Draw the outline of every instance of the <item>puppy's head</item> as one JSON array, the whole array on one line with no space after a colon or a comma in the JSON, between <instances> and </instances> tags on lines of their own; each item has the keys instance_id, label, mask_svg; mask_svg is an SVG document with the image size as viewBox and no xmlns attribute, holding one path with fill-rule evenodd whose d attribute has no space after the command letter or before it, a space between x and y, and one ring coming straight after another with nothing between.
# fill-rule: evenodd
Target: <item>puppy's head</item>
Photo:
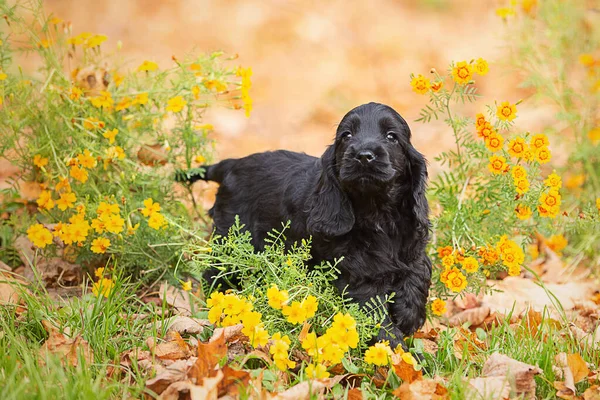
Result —
<instances>
[{"instance_id":1,"label":"puppy's head","mask_svg":"<svg viewBox=\"0 0 600 400\"><path fill-rule=\"evenodd\" d=\"M383 188L401 176L407 174L410 167L409 163L410 139L411 134L407 123L398 113L388 106L375 103L369 103L355 108L346 114L338 126L335 142L335 157L340 181L344 187L357 191L371 191Z\"/></svg>"}]
</instances>

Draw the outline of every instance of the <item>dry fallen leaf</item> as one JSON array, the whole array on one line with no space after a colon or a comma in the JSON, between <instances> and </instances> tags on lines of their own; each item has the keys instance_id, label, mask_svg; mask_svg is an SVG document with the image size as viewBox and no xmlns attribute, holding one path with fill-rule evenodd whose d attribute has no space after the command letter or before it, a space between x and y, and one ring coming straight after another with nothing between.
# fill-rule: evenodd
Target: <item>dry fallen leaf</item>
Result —
<instances>
[{"instance_id":1,"label":"dry fallen leaf","mask_svg":"<svg viewBox=\"0 0 600 400\"><path fill-rule=\"evenodd\" d=\"M198 359L187 375L192 381L193 383L200 384L205 377L210 377L215 375L215 368L220 360L227 355L227 347L223 331L214 334L209 343L198 342Z\"/></svg>"},{"instance_id":2,"label":"dry fallen leaf","mask_svg":"<svg viewBox=\"0 0 600 400\"><path fill-rule=\"evenodd\" d=\"M344 377L343 375L339 375L332 378L322 379L317 379L304 381L282 392L276 394L269 399L273 400L308 400L318 393L322 393L325 389L329 389L341 381Z\"/></svg>"},{"instance_id":3,"label":"dry fallen leaf","mask_svg":"<svg viewBox=\"0 0 600 400\"><path fill-rule=\"evenodd\" d=\"M9 273L0 272L0 305L6 305L10 304L17 305L22 303L21 298L19 291L26 290L24 287L27 284L24 281L15 279L8 274Z\"/></svg>"},{"instance_id":4,"label":"dry fallen leaf","mask_svg":"<svg viewBox=\"0 0 600 400\"><path fill-rule=\"evenodd\" d=\"M461 327L460 327L454 337L454 341L453 345L454 349L454 354L458 359L462 359L464 351L466 350L468 355L473 354L477 349L484 350L486 349L486 344L478 338L475 333Z\"/></svg>"},{"instance_id":5,"label":"dry fallen leaf","mask_svg":"<svg viewBox=\"0 0 600 400\"><path fill-rule=\"evenodd\" d=\"M241 332L243 328L243 324L237 324L231 326L220 328L215 329L211 338L208 342L212 342L216 340L220 340L221 334L224 338L225 342L229 343L242 338L248 338Z\"/></svg>"},{"instance_id":6,"label":"dry fallen leaf","mask_svg":"<svg viewBox=\"0 0 600 400\"><path fill-rule=\"evenodd\" d=\"M143 164L149 166L164 165L167 163L168 157L167 153L163 145L157 144L152 145L143 145L140 149L137 154L138 160Z\"/></svg>"},{"instance_id":7,"label":"dry fallen leaf","mask_svg":"<svg viewBox=\"0 0 600 400\"><path fill-rule=\"evenodd\" d=\"M600 400L600 386L596 385L594 385L590 387L583 393L583 396L584 400Z\"/></svg>"},{"instance_id":8,"label":"dry fallen leaf","mask_svg":"<svg viewBox=\"0 0 600 400\"><path fill-rule=\"evenodd\" d=\"M158 399L165 400L178 400L182 399L199 400L216 400L218 397L218 386L223 378L223 372L219 370L214 377L210 377L204 378L201 385L197 385L189 381L181 381L172 383L161 395Z\"/></svg>"},{"instance_id":9,"label":"dry fallen leaf","mask_svg":"<svg viewBox=\"0 0 600 400\"><path fill-rule=\"evenodd\" d=\"M484 364L482 372L482 377L499 377L506 378L514 388L517 395L522 395L524 399L535 399L535 394L536 384L534 378L535 375L542 373L542 370L536 366L531 365L512 359L509 357L496 352L492 354Z\"/></svg>"},{"instance_id":10,"label":"dry fallen leaf","mask_svg":"<svg viewBox=\"0 0 600 400\"><path fill-rule=\"evenodd\" d=\"M452 316L449 320L449 326L453 327L457 326L461 326L468 322L470 327L474 327L482 324L489 315L490 313L490 308L486 305L482 305L484 306L473 308L467 309L456 314Z\"/></svg>"},{"instance_id":11,"label":"dry fallen leaf","mask_svg":"<svg viewBox=\"0 0 600 400\"><path fill-rule=\"evenodd\" d=\"M182 315L187 316L191 316L191 299L189 293L180 289L176 287L171 286L166 283L162 283L159 290L159 293L161 300L165 301L167 304L173 307Z\"/></svg>"},{"instance_id":12,"label":"dry fallen leaf","mask_svg":"<svg viewBox=\"0 0 600 400\"><path fill-rule=\"evenodd\" d=\"M182 381L187 378L187 373L194 363L194 359L190 359L186 360L178 360L165 368L161 368L155 377L146 381L146 388L157 394L161 394L172 384L176 382Z\"/></svg>"},{"instance_id":13,"label":"dry fallen leaf","mask_svg":"<svg viewBox=\"0 0 600 400\"><path fill-rule=\"evenodd\" d=\"M49 334L48 338L39 350L39 361L44 366L48 356L53 355L60 357L63 363L72 366L78 366L80 356L85 360L87 364L91 364L93 360L93 353L88 343L79 335L73 338L66 337L47 321L43 319L42 324Z\"/></svg>"},{"instance_id":14,"label":"dry fallen leaf","mask_svg":"<svg viewBox=\"0 0 600 400\"><path fill-rule=\"evenodd\" d=\"M223 379L219 382L218 387L218 397L229 395L237 397L240 392L240 386L243 388L248 386L250 379L250 375L247 371L241 370L236 370L232 368L226 365L222 368L223 375Z\"/></svg>"},{"instance_id":15,"label":"dry fallen leaf","mask_svg":"<svg viewBox=\"0 0 600 400\"><path fill-rule=\"evenodd\" d=\"M164 321L155 323L158 330L166 329L177 332L182 335L195 335L199 334L203 332L205 326L209 326L212 325L208 320L193 318L186 316L178 315L171 318L165 319Z\"/></svg>"},{"instance_id":16,"label":"dry fallen leaf","mask_svg":"<svg viewBox=\"0 0 600 400\"><path fill-rule=\"evenodd\" d=\"M361 390L357 388L353 388L349 390L348 389L348 393L347 400L363 400L363 395Z\"/></svg>"},{"instance_id":17,"label":"dry fallen leaf","mask_svg":"<svg viewBox=\"0 0 600 400\"><path fill-rule=\"evenodd\" d=\"M394 395L403 400L440 400L448 398L448 391L444 386L435 380L429 379L419 380L410 383L404 383L393 392Z\"/></svg>"},{"instance_id":18,"label":"dry fallen leaf","mask_svg":"<svg viewBox=\"0 0 600 400\"><path fill-rule=\"evenodd\" d=\"M151 337L146 340L146 343L153 354L158 358L162 360L177 360L190 357L191 353L189 346L183 339L179 333L174 331L169 331L167 334L166 341L160 344L156 344L155 338Z\"/></svg>"},{"instance_id":19,"label":"dry fallen leaf","mask_svg":"<svg viewBox=\"0 0 600 400\"><path fill-rule=\"evenodd\" d=\"M403 382L410 383L423 378L422 370L416 371L413 366L414 365L409 364L403 360L400 354L394 354L391 358L394 371L396 374Z\"/></svg>"},{"instance_id":20,"label":"dry fallen leaf","mask_svg":"<svg viewBox=\"0 0 600 400\"><path fill-rule=\"evenodd\" d=\"M562 369L564 382L558 381L554 382L554 386L557 390L557 397L567 399L573 398L576 394L575 384L588 376L589 370L586 363L579 354L572 354L560 353L555 357L555 361L558 367Z\"/></svg>"},{"instance_id":21,"label":"dry fallen leaf","mask_svg":"<svg viewBox=\"0 0 600 400\"><path fill-rule=\"evenodd\" d=\"M492 377L480 377L469 380L469 389L470 398L484 399L488 400L505 399L509 399L511 387L507 377L497 376ZM477 393L473 393L474 390Z\"/></svg>"}]
</instances>

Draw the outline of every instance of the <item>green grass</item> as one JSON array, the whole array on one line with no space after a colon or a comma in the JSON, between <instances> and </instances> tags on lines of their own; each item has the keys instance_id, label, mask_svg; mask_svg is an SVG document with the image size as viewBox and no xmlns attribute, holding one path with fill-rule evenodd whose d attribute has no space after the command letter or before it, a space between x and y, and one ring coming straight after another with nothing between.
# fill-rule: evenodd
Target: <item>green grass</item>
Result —
<instances>
[{"instance_id":1,"label":"green grass","mask_svg":"<svg viewBox=\"0 0 600 400\"><path fill-rule=\"evenodd\" d=\"M144 342L150 336L164 337L165 332L156 331L155 325L161 318L155 307L142 303L135 293L135 285L118 283L122 279L117 279L116 288L107 299L97 298L90 293L85 293L80 297L59 301L52 300L44 291L23 293L26 311L17 313L15 307L5 306L0 309L0 369L0 394L3 400L16 399L98 399L137 398L143 396L145 380L150 377L134 363L129 369L109 376L109 370L119 365L122 353L137 347L146 349ZM426 376L441 376L447 379L451 399L465 399L465 378L480 376L483 364L492 352L499 352L517 360L540 367L544 373L537 377L537 398L548 399L555 398L553 365L555 356L560 352L578 353L596 369L600 356L600 349L585 348L569 334L564 324L559 327L548 318L544 318L535 336L523 326L510 326L508 315L499 325L488 331L478 330L477 335L486 345L486 349L464 350L461 358L456 357L454 342L456 328L441 332L438 341L439 349L435 355L425 354ZM78 367L64 366L60 358L50 358L46 364L39 363L39 349L48 336L42 324L45 319L60 329L70 331L72 336L80 334L89 343L94 355L93 362L88 364L80 357ZM388 381L389 386L382 390L375 387L368 378L363 380L361 388L365 397L376 399L392 398L391 391L402 382L392 375ZM329 395L338 398L345 398L348 390L338 385ZM583 382L577 385L581 393L588 385ZM271 380L276 376L268 372L264 377ZM145 318L133 318L134 314L146 314ZM373 370L359 368L360 373L369 373ZM414 339L413 345L419 347L419 339ZM297 382L299 378L291 377L291 382Z\"/></svg>"}]
</instances>

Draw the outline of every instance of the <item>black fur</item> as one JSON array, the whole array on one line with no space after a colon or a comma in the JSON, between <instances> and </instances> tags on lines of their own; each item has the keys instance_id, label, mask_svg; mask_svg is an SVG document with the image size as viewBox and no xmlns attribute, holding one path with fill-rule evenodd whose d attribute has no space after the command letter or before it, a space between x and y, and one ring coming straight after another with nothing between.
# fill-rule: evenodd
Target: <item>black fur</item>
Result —
<instances>
[{"instance_id":1,"label":"black fur","mask_svg":"<svg viewBox=\"0 0 600 400\"><path fill-rule=\"evenodd\" d=\"M429 238L428 204L425 195L427 174L425 158L410 144L411 133L405 120L395 111L386 105L370 103L355 108L345 115L338 127L334 144L329 146L321 158L283 150L255 154L239 159L228 159L206 167L204 178L196 174L186 179L191 182L201 179L220 182L215 204L210 213L214 221L216 233L226 235L237 214L252 235L253 245L261 250L268 232L289 220L292 228L285 233L290 242L313 236L313 263L345 257L339 265L341 272L336 284L339 290L346 290L348 296L363 305L372 297L395 293L394 303L389 304L389 317L378 338L389 340L391 345L403 344L403 336L413 334L425 322L425 309L430 283L431 263L424 250Z\"/></svg>"}]
</instances>

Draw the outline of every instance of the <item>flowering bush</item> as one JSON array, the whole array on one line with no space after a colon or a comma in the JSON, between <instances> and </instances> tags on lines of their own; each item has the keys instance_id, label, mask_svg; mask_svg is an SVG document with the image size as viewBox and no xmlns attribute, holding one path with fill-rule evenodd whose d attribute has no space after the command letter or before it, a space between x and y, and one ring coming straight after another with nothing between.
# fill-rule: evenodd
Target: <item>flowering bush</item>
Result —
<instances>
[{"instance_id":1,"label":"flowering bush","mask_svg":"<svg viewBox=\"0 0 600 400\"><path fill-rule=\"evenodd\" d=\"M172 177L174 168L188 169L200 166L211 154L210 125L203 120L207 108L219 105L251 111L253 105L249 95L251 70L235 67L219 53L177 59L173 56L173 66L164 70L148 59L130 71L110 63L118 58L107 50L108 37L86 32L74 35L70 24L55 17L45 17L39 3L31 14L20 7L0 6L10 29L0 34L0 118L2 122L0 152L20 168L22 179L39 185L36 209L31 216L15 223L17 231L25 231L34 245L47 256L63 245L76 261L104 263L110 255L120 258L120 265L135 273L145 270L154 276L175 265L179 257L181 228L189 227L191 219L182 201L193 194L174 189ZM41 63L38 73L27 79L12 63L13 55L19 52L34 52Z\"/></svg>"},{"instance_id":2,"label":"flowering bush","mask_svg":"<svg viewBox=\"0 0 600 400\"><path fill-rule=\"evenodd\" d=\"M477 292L486 288L486 278L504 273L514 276L520 275L525 261L524 247L532 241L535 232L549 236L549 232L563 231L565 225L576 223L568 214L562 212L562 177L545 166L553 159L549 139L544 133L521 132L514 122L518 114L518 102L501 101L487 107L475 116L460 116L453 109L457 103L477 101L475 75L486 75L490 67L484 59L452 63L447 75L440 74L433 68L431 72L433 77L430 81L421 75L412 76L411 85L416 93L429 96L430 104L423 109L419 120L426 123L433 119L443 118L450 127L454 136L456 148L435 158L448 168L431 182L434 235L432 246L435 251L431 311L438 316L445 312L444 298L466 291ZM554 235L547 244L557 252L566 246L563 235ZM598 225L599 220L597 212L591 219Z\"/></svg>"}]
</instances>

